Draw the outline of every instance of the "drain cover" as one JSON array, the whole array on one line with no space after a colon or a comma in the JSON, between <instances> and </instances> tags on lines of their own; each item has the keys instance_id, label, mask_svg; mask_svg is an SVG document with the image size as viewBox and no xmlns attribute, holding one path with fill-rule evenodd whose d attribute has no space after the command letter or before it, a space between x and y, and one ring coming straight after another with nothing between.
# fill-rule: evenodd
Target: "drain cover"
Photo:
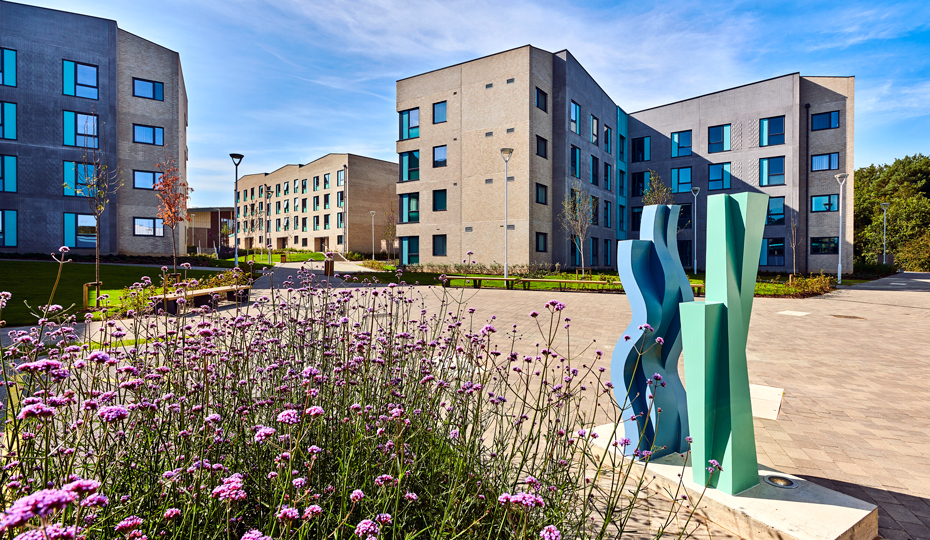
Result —
<instances>
[{"instance_id":1,"label":"drain cover","mask_svg":"<svg viewBox=\"0 0 930 540\"><path fill-rule=\"evenodd\" d=\"M831 315L832 317L846 319L865 320L865 318L857 316L842 315L838 315L834 314L835 315Z\"/></svg>"},{"instance_id":2,"label":"drain cover","mask_svg":"<svg viewBox=\"0 0 930 540\"><path fill-rule=\"evenodd\" d=\"M773 486L785 489L793 489L798 487L800 485L792 479L786 477L775 475L768 475L763 477L763 480L767 483Z\"/></svg>"}]
</instances>

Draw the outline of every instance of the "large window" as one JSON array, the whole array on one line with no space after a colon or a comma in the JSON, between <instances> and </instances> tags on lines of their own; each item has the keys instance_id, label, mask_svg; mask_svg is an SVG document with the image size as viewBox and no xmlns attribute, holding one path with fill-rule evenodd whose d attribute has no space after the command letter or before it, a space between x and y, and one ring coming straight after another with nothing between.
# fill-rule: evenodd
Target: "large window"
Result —
<instances>
[{"instance_id":1,"label":"large window","mask_svg":"<svg viewBox=\"0 0 930 540\"><path fill-rule=\"evenodd\" d=\"M635 162L651 161L651 137L640 137L632 139L632 161Z\"/></svg>"},{"instance_id":2,"label":"large window","mask_svg":"<svg viewBox=\"0 0 930 540\"><path fill-rule=\"evenodd\" d=\"M314 211L318 211L320 208L319 201L320 203L320 198L317 194L317 196L313 196L313 203L312 201Z\"/></svg>"},{"instance_id":3,"label":"large window","mask_svg":"<svg viewBox=\"0 0 930 540\"><path fill-rule=\"evenodd\" d=\"M581 178L580 151L580 149L574 146L571 146L570 155L570 175L576 178Z\"/></svg>"},{"instance_id":4,"label":"large window","mask_svg":"<svg viewBox=\"0 0 930 540\"><path fill-rule=\"evenodd\" d=\"M576 134L580 134L580 105L572 101L570 105L570 130Z\"/></svg>"},{"instance_id":5,"label":"large window","mask_svg":"<svg viewBox=\"0 0 930 540\"><path fill-rule=\"evenodd\" d=\"M330 173L327 173L323 175L323 189L330 189L331 185L331 177Z\"/></svg>"},{"instance_id":6,"label":"large window","mask_svg":"<svg viewBox=\"0 0 930 540\"><path fill-rule=\"evenodd\" d=\"M599 185L600 166L598 158L592 155L591 158L591 176L590 180L591 184L595 185Z\"/></svg>"},{"instance_id":7,"label":"large window","mask_svg":"<svg viewBox=\"0 0 930 540\"><path fill-rule=\"evenodd\" d=\"M548 251L548 237L547 233L541 232L535 232L536 240L536 252L540 252L543 253Z\"/></svg>"},{"instance_id":8,"label":"large window","mask_svg":"<svg viewBox=\"0 0 930 540\"><path fill-rule=\"evenodd\" d=\"M17 192L17 160L16 156L0 155L0 192Z\"/></svg>"},{"instance_id":9,"label":"large window","mask_svg":"<svg viewBox=\"0 0 930 540\"><path fill-rule=\"evenodd\" d=\"M164 237L164 231L163 220L156 218L134 218L134 236L147 236Z\"/></svg>"},{"instance_id":10,"label":"large window","mask_svg":"<svg viewBox=\"0 0 930 540\"><path fill-rule=\"evenodd\" d=\"M693 219L692 210L692 203L680 204L680 211L679 211L677 228L680 230L688 230L692 228L692 217Z\"/></svg>"},{"instance_id":11,"label":"large window","mask_svg":"<svg viewBox=\"0 0 930 540\"><path fill-rule=\"evenodd\" d=\"M631 228L631 232L639 232L641 227L642 214L643 208L641 207L633 207L632 210Z\"/></svg>"},{"instance_id":12,"label":"large window","mask_svg":"<svg viewBox=\"0 0 930 540\"><path fill-rule=\"evenodd\" d=\"M408 152L400 153L400 181L406 181L419 180L419 151L412 151Z\"/></svg>"},{"instance_id":13,"label":"large window","mask_svg":"<svg viewBox=\"0 0 930 540\"><path fill-rule=\"evenodd\" d=\"M712 191L715 190L719 190L730 189L730 163L723 163L719 164L713 164L709 165L709 178L708 189Z\"/></svg>"},{"instance_id":14,"label":"large window","mask_svg":"<svg viewBox=\"0 0 930 540\"><path fill-rule=\"evenodd\" d=\"M604 253L603 258L604 256L604 265L609 267L612 263L611 258L611 247L612 241L609 239L604 239L603 243Z\"/></svg>"},{"instance_id":15,"label":"large window","mask_svg":"<svg viewBox=\"0 0 930 540\"><path fill-rule=\"evenodd\" d=\"M611 192L612 182L611 165L605 161L604 166L604 189Z\"/></svg>"},{"instance_id":16,"label":"large window","mask_svg":"<svg viewBox=\"0 0 930 540\"><path fill-rule=\"evenodd\" d=\"M535 199L537 203L547 205L548 203L547 198L547 194L548 190L546 185L538 183L536 183L536 189L535 193L536 195Z\"/></svg>"},{"instance_id":17,"label":"large window","mask_svg":"<svg viewBox=\"0 0 930 540\"><path fill-rule=\"evenodd\" d=\"M319 191L320 187L320 180L319 176L315 176L313 179L313 185L312 190L315 191Z\"/></svg>"},{"instance_id":18,"label":"large window","mask_svg":"<svg viewBox=\"0 0 930 540\"><path fill-rule=\"evenodd\" d=\"M536 155L547 159L548 150L547 146L548 141L544 138L537 135L536 138Z\"/></svg>"},{"instance_id":19,"label":"large window","mask_svg":"<svg viewBox=\"0 0 930 540\"><path fill-rule=\"evenodd\" d=\"M708 153L714 153L728 151L731 149L730 140L730 124L715 126L708 128Z\"/></svg>"},{"instance_id":20,"label":"large window","mask_svg":"<svg viewBox=\"0 0 930 540\"><path fill-rule=\"evenodd\" d=\"M590 254L590 262L591 266L597 266L599 257L598 256L598 249L600 241L598 238L592 237L591 240L589 252Z\"/></svg>"},{"instance_id":21,"label":"large window","mask_svg":"<svg viewBox=\"0 0 930 540\"><path fill-rule=\"evenodd\" d=\"M675 168L671 169L672 193L690 193L692 185L692 167L685 167L683 168Z\"/></svg>"},{"instance_id":22,"label":"large window","mask_svg":"<svg viewBox=\"0 0 930 540\"><path fill-rule=\"evenodd\" d=\"M767 215L766 220L766 225L785 225L785 209L784 207L785 197L770 197L768 203Z\"/></svg>"},{"instance_id":23,"label":"large window","mask_svg":"<svg viewBox=\"0 0 930 540\"><path fill-rule=\"evenodd\" d=\"M623 205L618 205L617 211L617 215L618 219L617 222L617 226L618 230L623 231L625 230L625 215L626 207Z\"/></svg>"},{"instance_id":24,"label":"large window","mask_svg":"<svg viewBox=\"0 0 930 540\"><path fill-rule=\"evenodd\" d=\"M605 125L604 128L604 146L605 150L608 154L612 154L612 132L610 127Z\"/></svg>"},{"instance_id":25,"label":"large window","mask_svg":"<svg viewBox=\"0 0 930 540\"><path fill-rule=\"evenodd\" d=\"M446 100L441 102L435 103L433 105L433 124L444 123L447 121L447 104Z\"/></svg>"},{"instance_id":26,"label":"large window","mask_svg":"<svg viewBox=\"0 0 930 540\"><path fill-rule=\"evenodd\" d=\"M4 139L15 140L17 137L17 123L16 119L17 115L17 104L6 102L0 102L0 139Z\"/></svg>"},{"instance_id":27,"label":"large window","mask_svg":"<svg viewBox=\"0 0 930 540\"><path fill-rule=\"evenodd\" d=\"M68 111L63 111L63 117L64 145L88 148L98 148L98 119L96 115L90 115Z\"/></svg>"},{"instance_id":28,"label":"large window","mask_svg":"<svg viewBox=\"0 0 930 540\"><path fill-rule=\"evenodd\" d=\"M318 216L313 216L313 230L316 231L320 230L320 216L316 215Z\"/></svg>"},{"instance_id":29,"label":"large window","mask_svg":"<svg viewBox=\"0 0 930 540\"><path fill-rule=\"evenodd\" d=\"M760 254L760 266L785 266L785 245L784 238L763 238Z\"/></svg>"},{"instance_id":30,"label":"large window","mask_svg":"<svg viewBox=\"0 0 930 540\"><path fill-rule=\"evenodd\" d=\"M831 112L821 113L812 115L811 120L812 121L811 128L812 131L831 129L835 129L839 127L839 111L833 111Z\"/></svg>"},{"instance_id":31,"label":"large window","mask_svg":"<svg viewBox=\"0 0 930 540\"><path fill-rule=\"evenodd\" d=\"M94 184L95 165L91 164L87 164L65 161L63 175L63 187L65 196L81 196L88 197L93 195L91 189Z\"/></svg>"},{"instance_id":32,"label":"large window","mask_svg":"<svg viewBox=\"0 0 930 540\"><path fill-rule=\"evenodd\" d=\"M329 195L328 193L323 195L323 208L326 209L330 209L330 193ZM287 204L285 201L285 205Z\"/></svg>"},{"instance_id":33,"label":"large window","mask_svg":"<svg viewBox=\"0 0 930 540\"><path fill-rule=\"evenodd\" d=\"M337 171L336 176L337 174L337 186L345 186L345 168ZM297 193L297 185L295 180L294 192Z\"/></svg>"},{"instance_id":34,"label":"large window","mask_svg":"<svg viewBox=\"0 0 930 540\"><path fill-rule=\"evenodd\" d=\"M87 214L64 213L64 245L73 248L94 248L96 245L96 234L97 228L95 216Z\"/></svg>"},{"instance_id":35,"label":"large window","mask_svg":"<svg viewBox=\"0 0 930 540\"><path fill-rule=\"evenodd\" d=\"M401 250L401 264L406 265L419 264L419 236L412 236L408 237L399 237Z\"/></svg>"},{"instance_id":36,"label":"large window","mask_svg":"<svg viewBox=\"0 0 930 540\"><path fill-rule=\"evenodd\" d=\"M599 145L599 121L597 117L591 115L591 142L595 145Z\"/></svg>"},{"instance_id":37,"label":"large window","mask_svg":"<svg viewBox=\"0 0 930 540\"><path fill-rule=\"evenodd\" d=\"M432 252L433 256L447 256L447 235L443 234L441 235L433 235L432 240Z\"/></svg>"},{"instance_id":38,"label":"large window","mask_svg":"<svg viewBox=\"0 0 930 540\"><path fill-rule=\"evenodd\" d=\"M400 202L399 206L400 208L400 223L419 223L419 193L410 193L408 194L403 194L399 196Z\"/></svg>"},{"instance_id":39,"label":"large window","mask_svg":"<svg viewBox=\"0 0 930 540\"><path fill-rule=\"evenodd\" d=\"M330 218L330 214L325 214L323 217L323 228L328 231L331 227Z\"/></svg>"},{"instance_id":40,"label":"large window","mask_svg":"<svg viewBox=\"0 0 930 540\"><path fill-rule=\"evenodd\" d=\"M590 199L591 213L591 225L599 225L600 219L599 220L600 212L599 214L600 206L600 198L591 194Z\"/></svg>"},{"instance_id":41,"label":"large window","mask_svg":"<svg viewBox=\"0 0 930 540\"><path fill-rule=\"evenodd\" d=\"M161 180L161 173L152 171L143 171L133 170L133 187L136 189L145 189L150 190L154 189L155 184Z\"/></svg>"},{"instance_id":42,"label":"large window","mask_svg":"<svg viewBox=\"0 0 930 540\"><path fill-rule=\"evenodd\" d=\"M442 189L440 190L433 190L432 211L447 211L447 189Z\"/></svg>"},{"instance_id":43,"label":"large window","mask_svg":"<svg viewBox=\"0 0 930 540\"><path fill-rule=\"evenodd\" d=\"M604 215L604 219L603 219L605 227L610 228L611 226L611 219L612 215L611 208L611 202L605 200L603 209Z\"/></svg>"},{"instance_id":44,"label":"large window","mask_svg":"<svg viewBox=\"0 0 930 540\"><path fill-rule=\"evenodd\" d=\"M447 146L439 146L433 148L433 168L446 167L447 163Z\"/></svg>"},{"instance_id":45,"label":"large window","mask_svg":"<svg viewBox=\"0 0 930 540\"><path fill-rule=\"evenodd\" d=\"M547 93L543 91L537 87L536 90L536 107L545 112L547 112Z\"/></svg>"},{"instance_id":46,"label":"large window","mask_svg":"<svg viewBox=\"0 0 930 540\"><path fill-rule=\"evenodd\" d=\"M764 158L759 160L760 180L760 186L785 185L785 157L776 157L774 158Z\"/></svg>"},{"instance_id":47,"label":"large window","mask_svg":"<svg viewBox=\"0 0 930 540\"><path fill-rule=\"evenodd\" d=\"M17 211L11 210L0 210L0 246L7 247L17 247Z\"/></svg>"},{"instance_id":48,"label":"large window","mask_svg":"<svg viewBox=\"0 0 930 540\"><path fill-rule=\"evenodd\" d=\"M618 160L626 162L625 154L626 156L626 147L625 149L626 142L626 138L622 135L618 135Z\"/></svg>"},{"instance_id":49,"label":"large window","mask_svg":"<svg viewBox=\"0 0 930 540\"><path fill-rule=\"evenodd\" d=\"M344 191L340 191L336 193L337 203L337 207L342 208L345 206L345 193ZM296 202L295 204L295 209L296 207ZM304 201L306 200L305 198Z\"/></svg>"},{"instance_id":50,"label":"large window","mask_svg":"<svg viewBox=\"0 0 930 540\"><path fill-rule=\"evenodd\" d=\"M692 132L689 130L685 131L672 133L672 142L671 157L679 157L690 156L692 153Z\"/></svg>"},{"instance_id":51,"label":"large window","mask_svg":"<svg viewBox=\"0 0 930 540\"><path fill-rule=\"evenodd\" d=\"M651 174L647 171L642 172L636 172L632 173L632 196L636 197L643 196L647 188Z\"/></svg>"},{"instance_id":52,"label":"large window","mask_svg":"<svg viewBox=\"0 0 930 540\"><path fill-rule=\"evenodd\" d=\"M811 248L810 252L812 255L817 254L838 254L839 245L838 241L838 237L811 237Z\"/></svg>"},{"instance_id":53,"label":"large window","mask_svg":"<svg viewBox=\"0 0 930 540\"><path fill-rule=\"evenodd\" d=\"M760 120L760 146L768 146L785 144L785 116L766 118Z\"/></svg>"},{"instance_id":54,"label":"large window","mask_svg":"<svg viewBox=\"0 0 930 540\"><path fill-rule=\"evenodd\" d=\"M419 109L416 108L400 112L400 134L399 139L404 140L418 138L419 134Z\"/></svg>"},{"instance_id":55,"label":"large window","mask_svg":"<svg viewBox=\"0 0 930 540\"><path fill-rule=\"evenodd\" d=\"M98 99L98 89L99 85L98 76L98 66L63 60L63 95L73 96L91 99Z\"/></svg>"},{"instance_id":56,"label":"large window","mask_svg":"<svg viewBox=\"0 0 930 540\"><path fill-rule=\"evenodd\" d=\"M0 48L0 85L7 86L16 86L16 59L17 51L10 49L6 49Z\"/></svg>"},{"instance_id":57,"label":"large window","mask_svg":"<svg viewBox=\"0 0 930 540\"><path fill-rule=\"evenodd\" d=\"M836 153L813 155L811 159L811 171L832 170L838 170L839 154Z\"/></svg>"},{"instance_id":58,"label":"large window","mask_svg":"<svg viewBox=\"0 0 930 540\"><path fill-rule=\"evenodd\" d=\"M832 195L815 196L811 197L811 212L839 212L838 197L837 193Z\"/></svg>"},{"instance_id":59,"label":"large window","mask_svg":"<svg viewBox=\"0 0 930 540\"><path fill-rule=\"evenodd\" d=\"M133 96L161 101L163 101L163 83L159 82L135 78L133 78Z\"/></svg>"},{"instance_id":60,"label":"large window","mask_svg":"<svg viewBox=\"0 0 930 540\"><path fill-rule=\"evenodd\" d=\"M133 125L133 141L137 143L163 146L164 142L163 137L164 133L163 128L159 127L140 125Z\"/></svg>"}]
</instances>

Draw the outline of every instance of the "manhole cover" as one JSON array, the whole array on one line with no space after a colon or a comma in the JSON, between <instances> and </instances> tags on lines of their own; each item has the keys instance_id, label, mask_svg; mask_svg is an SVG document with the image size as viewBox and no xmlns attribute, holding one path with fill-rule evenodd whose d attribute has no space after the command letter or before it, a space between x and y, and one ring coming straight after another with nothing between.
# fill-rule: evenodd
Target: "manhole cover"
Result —
<instances>
[{"instance_id":1,"label":"manhole cover","mask_svg":"<svg viewBox=\"0 0 930 540\"><path fill-rule=\"evenodd\" d=\"M835 315L831 315L832 317L846 319L865 320L865 318L857 316L842 315L838 315L834 314Z\"/></svg>"}]
</instances>

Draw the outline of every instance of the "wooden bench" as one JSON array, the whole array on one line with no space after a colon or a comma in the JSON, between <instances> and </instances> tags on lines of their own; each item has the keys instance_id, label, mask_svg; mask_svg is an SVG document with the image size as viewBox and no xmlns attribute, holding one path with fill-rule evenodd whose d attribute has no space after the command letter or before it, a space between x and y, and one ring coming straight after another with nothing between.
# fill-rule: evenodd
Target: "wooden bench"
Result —
<instances>
[{"instance_id":1,"label":"wooden bench","mask_svg":"<svg viewBox=\"0 0 930 540\"><path fill-rule=\"evenodd\" d=\"M704 296L705 292L705 284L691 284L691 287L693 291L694 296Z\"/></svg>"},{"instance_id":2,"label":"wooden bench","mask_svg":"<svg viewBox=\"0 0 930 540\"><path fill-rule=\"evenodd\" d=\"M609 282L605 280L583 280L561 279L528 278L527 278L520 280L525 290L529 289L531 283L558 283L560 291L564 290L567 285L576 284L589 285L607 286L617 282Z\"/></svg>"},{"instance_id":3,"label":"wooden bench","mask_svg":"<svg viewBox=\"0 0 930 540\"><path fill-rule=\"evenodd\" d=\"M507 289L513 289L515 283L520 282L522 278L514 278L508 277L508 278L493 276L483 276L479 277L460 275L447 275L447 280L442 284L447 287L448 287L451 280L471 280L473 288L480 288L483 281L503 281Z\"/></svg>"},{"instance_id":4,"label":"wooden bench","mask_svg":"<svg viewBox=\"0 0 930 540\"><path fill-rule=\"evenodd\" d=\"M178 310L177 301L182 298L186 301L192 300L194 307L200 307L211 303L214 294L221 294L225 293L228 301L235 301L238 295L240 299L247 298L251 287L250 285L232 285L205 289L187 290L180 292L157 295L151 297L156 308L160 305L164 305L166 312L173 314L177 314Z\"/></svg>"}]
</instances>

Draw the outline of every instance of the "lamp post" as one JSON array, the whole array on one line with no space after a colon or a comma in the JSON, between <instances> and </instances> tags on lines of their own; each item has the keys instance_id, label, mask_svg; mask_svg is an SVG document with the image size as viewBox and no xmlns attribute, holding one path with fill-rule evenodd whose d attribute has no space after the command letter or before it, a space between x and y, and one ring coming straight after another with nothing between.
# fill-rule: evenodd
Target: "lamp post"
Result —
<instances>
[{"instance_id":1,"label":"lamp post","mask_svg":"<svg viewBox=\"0 0 930 540\"><path fill-rule=\"evenodd\" d=\"M370 211L371 219L372 241L372 253L371 258L373 262L375 258L375 249L374 226L374 219L376 211L372 210Z\"/></svg>"},{"instance_id":2,"label":"lamp post","mask_svg":"<svg viewBox=\"0 0 930 540\"><path fill-rule=\"evenodd\" d=\"M838 252L838 284L842 283L842 247L843 231L842 200L845 181L848 179L848 173L839 173L834 176L839 184L839 198L838 202L839 220Z\"/></svg>"},{"instance_id":3,"label":"lamp post","mask_svg":"<svg viewBox=\"0 0 930 540\"><path fill-rule=\"evenodd\" d=\"M693 269L694 274L697 275L697 218L697 197L700 191L700 187L692 187L691 192L694 197L693 214L692 225L694 230L693 257L694 262Z\"/></svg>"},{"instance_id":4,"label":"lamp post","mask_svg":"<svg viewBox=\"0 0 930 540\"><path fill-rule=\"evenodd\" d=\"M881 205L883 212L883 254L882 265L887 264L886 251L886 240L887 218L887 209L891 203L886 202L882 202Z\"/></svg>"},{"instance_id":5,"label":"lamp post","mask_svg":"<svg viewBox=\"0 0 930 540\"><path fill-rule=\"evenodd\" d=\"M235 169L234 198L234 203L235 209L234 215L236 220L234 232L234 250L235 254L234 258L235 262L234 263L235 267L238 267L238 216L236 216L235 212L238 212L238 198L239 194L238 189L238 167L244 156L241 154L231 153L230 156L234 164Z\"/></svg>"},{"instance_id":6,"label":"lamp post","mask_svg":"<svg viewBox=\"0 0 930 540\"><path fill-rule=\"evenodd\" d=\"M271 196L270 185L265 184L265 209L267 218L265 223L266 227L266 239L268 251L268 263L271 264L272 260L271 249L272 251L272 240L270 234L270 208Z\"/></svg>"},{"instance_id":7,"label":"lamp post","mask_svg":"<svg viewBox=\"0 0 930 540\"><path fill-rule=\"evenodd\" d=\"M504 277L506 280L509 276L508 253L508 163L514 151L512 148L501 148L501 154L505 164L505 192L504 203L505 207L504 226L505 231L504 238L504 260L505 272Z\"/></svg>"}]
</instances>

